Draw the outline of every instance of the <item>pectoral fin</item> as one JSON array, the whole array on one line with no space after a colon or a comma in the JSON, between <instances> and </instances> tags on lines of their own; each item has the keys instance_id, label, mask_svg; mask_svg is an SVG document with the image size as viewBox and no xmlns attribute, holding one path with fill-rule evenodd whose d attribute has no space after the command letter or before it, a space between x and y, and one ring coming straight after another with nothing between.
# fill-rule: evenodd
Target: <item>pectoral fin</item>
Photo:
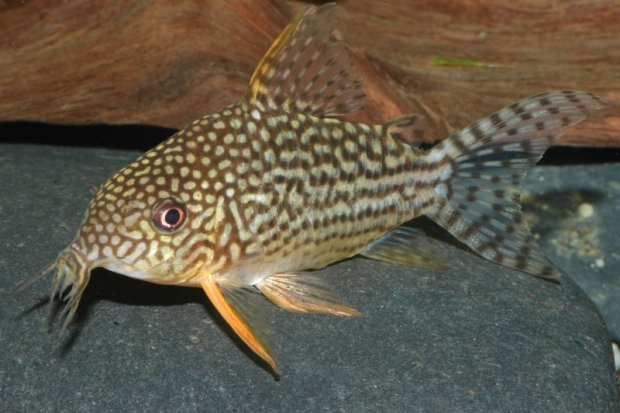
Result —
<instances>
[{"instance_id":1,"label":"pectoral fin","mask_svg":"<svg viewBox=\"0 0 620 413\"><path fill-rule=\"evenodd\" d=\"M428 237L420 230L408 227L401 226L389 232L382 237L372 243L359 253L360 255L377 260L391 263L425 267L435 269L446 269L450 266L443 261L438 247L435 240Z\"/></svg>"},{"instance_id":2,"label":"pectoral fin","mask_svg":"<svg viewBox=\"0 0 620 413\"><path fill-rule=\"evenodd\" d=\"M362 314L356 310L351 308L344 304L325 282L317 277L307 274L275 274L264 279L257 285L258 289L268 298L278 306L288 311L304 313L312 313L329 314L341 316L361 316Z\"/></svg>"},{"instance_id":3,"label":"pectoral fin","mask_svg":"<svg viewBox=\"0 0 620 413\"><path fill-rule=\"evenodd\" d=\"M251 290L249 286L238 284L232 281L210 274L201 280L202 287L208 297L218 311L234 331L244 342L248 347L269 364L275 373L279 376L279 371L275 362L271 355L271 344L270 340L271 330L265 321L265 317L260 310L260 304L256 301L261 298L259 294Z\"/></svg>"}]
</instances>

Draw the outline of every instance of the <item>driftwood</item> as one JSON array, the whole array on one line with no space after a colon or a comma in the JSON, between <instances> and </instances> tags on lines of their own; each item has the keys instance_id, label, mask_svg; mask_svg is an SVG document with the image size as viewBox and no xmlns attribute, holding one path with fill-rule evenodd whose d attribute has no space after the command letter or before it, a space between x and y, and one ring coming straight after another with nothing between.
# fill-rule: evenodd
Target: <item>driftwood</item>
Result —
<instances>
[{"instance_id":1,"label":"driftwood","mask_svg":"<svg viewBox=\"0 0 620 413\"><path fill-rule=\"evenodd\" d=\"M301 2L289 4L282 0L185 0L177 2L135 1L96 2L81 0L66 2L43 0L34 2L0 1L0 121L23 120L62 123L150 124L179 128L198 117L236 101L243 94L254 67ZM445 0L395 1L353 0L339 2L339 33L349 42L366 81L367 105L354 119L377 124L404 113L418 112L429 118L428 139L437 139L522 97L551 89L584 89L599 94L611 104L603 113L569 131L560 144L596 146L620 146L618 105L620 98L620 4L613 0L579 0L568 2L529 0ZM434 64L436 56L464 59L473 62L494 63L501 67L441 66Z\"/></svg>"}]
</instances>

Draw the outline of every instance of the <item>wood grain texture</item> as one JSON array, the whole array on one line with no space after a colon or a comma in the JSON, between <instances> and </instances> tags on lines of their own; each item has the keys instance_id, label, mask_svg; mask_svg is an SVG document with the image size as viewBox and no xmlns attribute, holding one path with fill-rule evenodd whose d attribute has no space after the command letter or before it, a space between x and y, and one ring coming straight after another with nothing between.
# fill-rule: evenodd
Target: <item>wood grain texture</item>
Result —
<instances>
[{"instance_id":1,"label":"wood grain texture","mask_svg":"<svg viewBox=\"0 0 620 413\"><path fill-rule=\"evenodd\" d=\"M84 0L61 2L47 0L16 5L0 12L2 48L0 62L2 68L0 115L2 119L22 119L69 123L143 123L179 127L204 114L236 101L244 92L252 70L289 18L290 10L283 1L257 2L253 0L236 0L232 2L191 0L182 2L128 1L99 2Z\"/></svg>"},{"instance_id":2,"label":"wood grain texture","mask_svg":"<svg viewBox=\"0 0 620 413\"><path fill-rule=\"evenodd\" d=\"M289 5L283 0L184 0L179 2L127 1L96 2L83 0L68 2L45 0L34 2L0 1L0 121L23 120L64 123L152 124L180 128L192 120L238 100L244 92L252 70L296 9L306 3L297 1ZM428 139L437 139L527 95L553 89L584 89L600 95L612 105L605 112L569 131L559 144L598 146L620 146L620 71L620 3L610 0L543 1L529 0L427 0L405 1L346 0L338 2L339 33L349 42L365 79L365 90L369 97L366 107L354 119L377 124L404 113L417 112L429 117ZM502 68L450 67L432 65L437 55L501 64Z\"/></svg>"},{"instance_id":3,"label":"wood grain texture","mask_svg":"<svg viewBox=\"0 0 620 413\"><path fill-rule=\"evenodd\" d=\"M374 2L369 0L341 1L341 28L350 42L365 52L409 98L435 110L433 119L442 119L451 128L460 128L506 105L532 94L555 89L581 89L596 93L609 102L611 107L575 128L569 130L559 144L595 146L620 146L620 117L618 113L620 98L620 4L612 0L579 0L567 2L558 0L457 0L427 0ZM433 58L438 55L504 65L497 69L468 67L438 67L433 65Z\"/></svg>"}]
</instances>

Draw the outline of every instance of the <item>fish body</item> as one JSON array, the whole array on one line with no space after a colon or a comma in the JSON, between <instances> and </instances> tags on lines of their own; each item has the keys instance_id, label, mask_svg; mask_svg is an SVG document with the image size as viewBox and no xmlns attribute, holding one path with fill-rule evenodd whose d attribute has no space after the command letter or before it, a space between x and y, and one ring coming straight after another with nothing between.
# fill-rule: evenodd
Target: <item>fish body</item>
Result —
<instances>
[{"instance_id":1,"label":"fish body","mask_svg":"<svg viewBox=\"0 0 620 413\"><path fill-rule=\"evenodd\" d=\"M421 187L426 175L430 178L436 174L426 171L422 151L389 137L382 126L370 126L300 114L291 115L284 112L248 111L247 105L237 105L202 119L145 155L111 179L97 194L79 238L80 250L85 250L96 237L90 234L107 233L109 241L118 233L136 233L131 247L122 249L125 264L118 264L119 249L104 248L90 257L91 261L100 258L109 261L108 268L121 272L132 271L137 278L151 278L155 266L160 265L160 280L197 286L199 269L208 266L210 272L225 272L240 281L253 285L271 274L321 267L356 254L374 240L400 224L428 210L432 203L433 189ZM136 220L137 228L100 224L101 215L110 213L118 221L131 219L131 208L126 205L127 194L133 197L140 218L151 219L147 206L154 205L161 199L176 198L186 206L189 222L173 237L160 236L156 228L145 227L144 220ZM178 247L190 249L178 261ZM136 262L136 250L143 259ZM123 196L111 198L114 191ZM152 255L142 255L147 249ZM128 178L133 175L145 178Z\"/></svg>"},{"instance_id":2,"label":"fish body","mask_svg":"<svg viewBox=\"0 0 620 413\"><path fill-rule=\"evenodd\" d=\"M342 121L334 116L352 113L363 105L364 97L360 79L347 56L345 45L332 37L334 5L302 8L269 50L252 77L248 91L238 103L197 120L114 175L96 192L74 241L37 276L56 270L51 296L68 289L65 327L77 308L92 268L103 267L124 275L156 283L201 287L237 335L277 372L264 319L255 309L254 297L261 293L284 310L352 316L361 314L343 303L321 279L307 272L358 254L393 263L445 268L433 241L401 224L425 214L486 259L538 276L552 278L560 275L538 248L524 221L519 206L520 185L527 168L534 164L563 128L583 120L590 111L604 105L600 99L588 92L570 91L547 92L518 102L451 135L429 150L420 149L423 117L409 114L379 126Z\"/></svg>"}]
</instances>

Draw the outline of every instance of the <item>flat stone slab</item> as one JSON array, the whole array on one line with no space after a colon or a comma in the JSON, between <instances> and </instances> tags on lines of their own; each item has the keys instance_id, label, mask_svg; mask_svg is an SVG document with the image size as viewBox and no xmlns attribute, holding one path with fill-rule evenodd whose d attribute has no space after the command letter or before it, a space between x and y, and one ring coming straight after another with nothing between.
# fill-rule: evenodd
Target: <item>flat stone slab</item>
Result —
<instances>
[{"instance_id":1,"label":"flat stone slab","mask_svg":"<svg viewBox=\"0 0 620 413\"><path fill-rule=\"evenodd\" d=\"M71 241L91 197L87 185L97 185L140 154L128 151L2 144L0 150L2 251L0 258L0 384L0 411L352 411L470 411L619 412L609 334L593 303L568 276L556 284L492 264L462 248L446 244L444 255L453 267L445 272L411 268L355 258L318 272L334 285L346 302L366 315L360 319L286 313L272 305L265 305L275 333L275 355L283 376L278 380L236 339L199 289L152 285L100 270L94 272L67 339L58 340L58 322L48 316L49 277L18 294L12 288L47 264Z\"/></svg>"}]
</instances>

